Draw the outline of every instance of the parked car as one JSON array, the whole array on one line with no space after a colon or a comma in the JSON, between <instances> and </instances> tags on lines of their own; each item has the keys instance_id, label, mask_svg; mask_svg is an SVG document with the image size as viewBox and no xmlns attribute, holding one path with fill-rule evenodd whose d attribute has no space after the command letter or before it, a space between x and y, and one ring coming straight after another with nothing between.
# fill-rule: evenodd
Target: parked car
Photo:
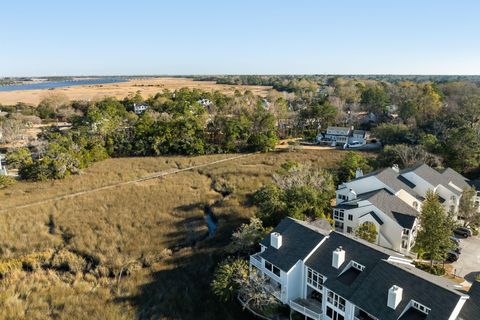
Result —
<instances>
[{"instance_id":1,"label":"parked car","mask_svg":"<svg viewBox=\"0 0 480 320\"><path fill-rule=\"evenodd\" d=\"M363 146L363 145L364 144L359 141L353 141L345 146L347 146L347 148L357 148Z\"/></svg>"},{"instance_id":2,"label":"parked car","mask_svg":"<svg viewBox=\"0 0 480 320\"><path fill-rule=\"evenodd\" d=\"M451 235L450 240L458 246L460 246L460 239L457 238L453 236L452 237Z\"/></svg>"},{"instance_id":3,"label":"parked car","mask_svg":"<svg viewBox=\"0 0 480 320\"><path fill-rule=\"evenodd\" d=\"M472 231L468 228L464 227L457 227L453 232L458 235L463 236L461 237L467 238L472 235Z\"/></svg>"},{"instance_id":4,"label":"parked car","mask_svg":"<svg viewBox=\"0 0 480 320\"><path fill-rule=\"evenodd\" d=\"M447 252L446 261L449 262L454 262L458 260L459 258L459 254L452 250L451 250Z\"/></svg>"},{"instance_id":5,"label":"parked car","mask_svg":"<svg viewBox=\"0 0 480 320\"><path fill-rule=\"evenodd\" d=\"M452 236L451 238L450 236L451 243L452 241L453 246L452 250L453 250L458 254L460 254L462 250L462 248L460 246L460 240Z\"/></svg>"}]
</instances>

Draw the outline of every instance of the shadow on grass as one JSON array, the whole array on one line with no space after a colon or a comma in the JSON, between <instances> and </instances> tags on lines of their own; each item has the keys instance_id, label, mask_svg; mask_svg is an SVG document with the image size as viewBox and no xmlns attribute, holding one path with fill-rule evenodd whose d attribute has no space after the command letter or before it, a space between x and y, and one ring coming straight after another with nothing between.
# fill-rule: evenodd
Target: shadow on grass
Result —
<instances>
[{"instance_id":1,"label":"shadow on grass","mask_svg":"<svg viewBox=\"0 0 480 320\"><path fill-rule=\"evenodd\" d=\"M119 298L117 302L127 302L133 305L137 310L138 319L254 319L247 311L243 311L241 306L235 301L226 303L219 301L211 292L210 285L214 271L218 262L226 256L223 248L228 244L232 232L245 220L233 215L218 215L220 227L215 237L196 242L192 247L184 247L173 254L171 258L166 261L167 265L164 270L156 271L151 275L152 281L142 286L138 295ZM184 225L187 221L179 221L179 225Z\"/></svg>"}]
</instances>

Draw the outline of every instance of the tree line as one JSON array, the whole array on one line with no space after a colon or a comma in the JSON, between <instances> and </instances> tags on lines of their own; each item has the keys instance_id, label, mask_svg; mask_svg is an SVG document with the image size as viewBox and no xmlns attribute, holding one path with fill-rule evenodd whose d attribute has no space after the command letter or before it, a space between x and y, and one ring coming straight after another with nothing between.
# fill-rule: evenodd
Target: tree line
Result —
<instances>
[{"instance_id":1,"label":"tree line","mask_svg":"<svg viewBox=\"0 0 480 320\"><path fill-rule=\"evenodd\" d=\"M148 99L144 100L138 93L121 101L111 98L107 98L97 102L76 102L65 104L59 104L55 101L41 101L37 111L44 119L57 117L59 112L65 113L72 126L68 131L60 131L55 128L44 130L41 135L41 143L32 150L25 148L19 148L7 153L7 160L10 166L18 168L21 178L31 180L60 179L71 174L76 174L93 163L112 157L175 155L196 155L218 153L265 151L274 149L277 139L275 128L275 117L262 104L260 99L249 92L242 94L238 92L232 97L216 92L210 93L199 90L181 89L173 92L166 90ZM151 107L141 115L136 115L133 111L133 105L143 102ZM200 104L200 99L208 99L213 103L210 107Z\"/></svg>"}]
</instances>

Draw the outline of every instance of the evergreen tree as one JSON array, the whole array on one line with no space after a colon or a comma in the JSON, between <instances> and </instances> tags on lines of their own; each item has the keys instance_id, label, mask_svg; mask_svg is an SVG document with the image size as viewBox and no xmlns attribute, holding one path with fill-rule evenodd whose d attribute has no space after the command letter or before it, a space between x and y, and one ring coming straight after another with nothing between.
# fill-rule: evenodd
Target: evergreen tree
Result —
<instances>
[{"instance_id":1,"label":"evergreen tree","mask_svg":"<svg viewBox=\"0 0 480 320\"><path fill-rule=\"evenodd\" d=\"M421 228L418 233L417 238L417 246L427 254L431 262L431 268L433 268L433 260L443 260L448 249L452 246L450 238L451 234L451 226L449 226L449 220L444 208L439 201L437 194L430 190L426 193L426 198L422 206L422 210L420 216L420 224Z\"/></svg>"}]
</instances>

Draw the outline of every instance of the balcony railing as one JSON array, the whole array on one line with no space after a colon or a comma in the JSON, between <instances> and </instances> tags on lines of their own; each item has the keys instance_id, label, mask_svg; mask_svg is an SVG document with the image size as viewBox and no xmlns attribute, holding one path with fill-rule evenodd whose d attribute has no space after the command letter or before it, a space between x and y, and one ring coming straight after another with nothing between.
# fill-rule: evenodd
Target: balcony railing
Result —
<instances>
[{"instance_id":1,"label":"balcony railing","mask_svg":"<svg viewBox=\"0 0 480 320\"><path fill-rule=\"evenodd\" d=\"M261 259L258 253L254 255L251 255L250 258L250 263L256 267L260 269L262 268L262 264Z\"/></svg>"},{"instance_id":2,"label":"balcony railing","mask_svg":"<svg viewBox=\"0 0 480 320\"><path fill-rule=\"evenodd\" d=\"M313 302L309 299L296 299L294 300L290 300L289 304L291 308L292 309L315 320L321 320L322 318L322 308L320 303L314 302Z\"/></svg>"}]
</instances>

